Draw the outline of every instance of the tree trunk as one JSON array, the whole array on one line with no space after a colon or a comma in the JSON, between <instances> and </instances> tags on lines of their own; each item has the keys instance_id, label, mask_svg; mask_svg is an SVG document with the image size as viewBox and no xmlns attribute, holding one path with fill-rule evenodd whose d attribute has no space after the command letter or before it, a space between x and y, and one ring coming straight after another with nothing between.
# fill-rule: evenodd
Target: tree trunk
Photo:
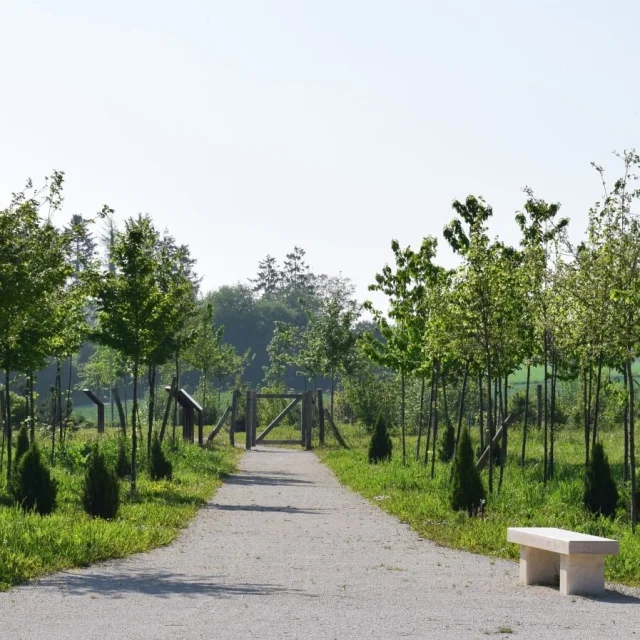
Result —
<instances>
[{"instance_id":1,"label":"tree trunk","mask_svg":"<svg viewBox=\"0 0 640 640\"><path fill-rule=\"evenodd\" d=\"M128 413L127 390L126 372L122 377L123 381L124 404L125 427L125 433L128 427L128 421L129 417Z\"/></svg>"},{"instance_id":2,"label":"tree trunk","mask_svg":"<svg viewBox=\"0 0 640 640\"><path fill-rule=\"evenodd\" d=\"M499 424L503 419L502 399L501 386L498 381L498 377L496 377L493 382L494 400L494 424Z\"/></svg>"},{"instance_id":3,"label":"tree trunk","mask_svg":"<svg viewBox=\"0 0 640 640\"><path fill-rule=\"evenodd\" d=\"M138 424L137 416L138 402L137 394L139 362L137 356L134 360L133 379L133 399L132 422L132 454L131 477L131 494L135 496L136 490L137 468Z\"/></svg>"},{"instance_id":4,"label":"tree trunk","mask_svg":"<svg viewBox=\"0 0 640 640\"><path fill-rule=\"evenodd\" d=\"M503 427L502 443L501 460L499 478L499 484L498 489L501 490L503 484L504 470L506 464L508 452L508 424L506 419L508 414L507 405L508 373L505 375L504 396L504 402L503 419L502 423Z\"/></svg>"},{"instance_id":5,"label":"tree trunk","mask_svg":"<svg viewBox=\"0 0 640 640\"><path fill-rule=\"evenodd\" d=\"M157 371L155 365L149 365L149 396L148 417L147 450L147 455L150 456L151 447L151 443L153 435L153 428L155 413L155 395L156 385L155 380Z\"/></svg>"},{"instance_id":6,"label":"tree trunk","mask_svg":"<svg viewBox=\"0 0 640 640\"><path fill-rule=\"evenodd\" d=\"M174 408L174 416L172 434L172 444L175 448L176 442L176 430L178 422L178 410L179 412L177 397L178 392L180 385L180 377L179 356L177 353L175 357L176 377L176 394Z\"/></svg>"},{"instance_id":7,"label":"tree trunk","mask_svg":"<svg viewBox=\"0 0 640 640\"><path fill-rule=\"evenodd\" d=\"M465 397L468 379L469 367L469 362L467 361L465 368L462 385L460 401L459 403L458 418L455 443L457 448L459 441L460 437L463 418Z\"/></svg>"},{"instance_id":8,"label":"tree trunk","mask_svg":"<svg viewBox=\"0 0 640 640\"><path fill-rule=\"evenodd\" d=\"M548 477L548 407L547 409L548 401L548 338L545 330L544 347L544 407L543 411L544 431L543 460L543 483L546 484Z\"/></svg>"},{"instance_id":9,"label":"tree trunk","mask_svg":"<svg viewBox=\"0 0 640 640\"><path fill-rule=\"evenodd\" d=\"M431 478L433 479L435 475L436 446L437 442L438 422L438 385L440 374L440 370L439 363L436 363L436 366L434 374L435 378L435 386L433 414L433 445L431 461Z\"/></svg>"},{"instance_id":10,"label":"tree trunk","mask_svg":"<svg viewBox=\"0 0 640 640\"><path fill-rule=\"evenodd\" d=\"M202 402L203 414L203 419L205 419L206 413L206 399L207 381L207 377L203 374L202 378L203 382ZM218 412L221 409L220 404L220 394L219 392L218 405Z\"/></svg>"},{"instance_id":11,"label":"tree trunk","mask_svg":"<svg viewBox=\"0 0 640 640\"><path fill-rule=\"evenodd\" d=\"M420 401L419 422L419 426L417 442L416 456L416 460L420 461L420 448L423 425L424 393L425 395L425 377L423 373L421 383Z\"/></svg>"},{"instance_id":12,"label":"tree trunk","mask_svg":"<svg viewBox=\"0 0 640 640\"><path fill-rule=\"evenodd\" d=\"M71 396L72 374L72 368L73 356L70 356L69 361L69 370L67 392L66 400L65 421L65 439L66 435L67 424L69 420L71 413L72 409Z\"/></svg>"},{"instance_id":13,"label":"tree trunk","mask_svg":"<svg viewBox=\"0 0 640 640\"><path fill-rule=\"evenodd\" d=\"M485 448L484 439L484 421L483 392L482 381L483 377L481 372L478 379L479 410L479 416L480 438L480 448L483 452Z\"/></svg>"},{"instance_id":14,"label":"tree trunk","mask_svg":"<svg viewBox=\"0 0 640 640\"><path fill-rule=\"evenodd\" d=\"M441 377L442 377L442 382L443 404L444 415L445 423L447 430L450 426L450 421L448 409L448 403L446 389L446 378L444 372Z\"/></svg>"},{"instance_id":15,"label":"tree trunk","mask_svg":"<svg viewBox=\"0 0 640 640\"><path fill-rule=\"evenodd\" d=\"M600 351L598 359L597 372L595 396L595 402L593 419L592 438L592 449L597 440L597 430L599 418L601 383L601 377L603 365L603 352Z\"/></svg>"},{"instance_id":16,"label":"tree trunk","mask_svg":"<svg viewBox=\"0 0 640 640\"><path fill-rule=\"evenodd\" d=\"M635 406L634 408L635 393L632 369L632 363L631 354L628 350L626 363L628 382L628 401L629 423L629 448L630 466L631 488L631 513L632 531L635 531L635 525L637 521L636 496L636 480L635 457Z\"/></svg>"},{"instance_id":17,"label":"tree trunk","mask_svg":"<svg viewBox=\"0 0 640 640\"><path fill-rule=\"evenodd\" d=\"M488 351L486 355L487 367L487 377L488 381L487 388L487 422L489 434L487 445L489 447L488 464L488 487L489 493L493 493L493 445L492 447L494 432L492 399L491 390L492 373L490 353Z\"/></svg>"},{"instance_id":18,"label":"tree trunk","mask_svg":"<svg viewBox=\"0 0 640 640\"><path fill-rule=\"evenodd\" d=\"M334 391L335 379L334 372L334 368L332 365L331 370L331 400L330 398L331 414L332 418L335 423L334 410ZM404 459L404 452L403 454L403 461Z\"/></svg>"},{"instance_id":19,"label":"tree trunk","mask_svg":"<svg viewBox=\"0 0 640 640\"><path fill-rule=\"evenodd\" d=\"M62 443L63 437L63 428L62 405L61 378L61 367L62 365L60 359L57 359L56 364L56 380L55 384L56 392L55 391L56 399L56 411L60 437L59 436L60 443Z\"/></svg>"},{"instance_id":20,"label":"tree trunk","mask_svg":"<svg viewBox=\"0 0 640 640\"><path fill-rule=\"evenodd\" d=\"M52 467L54 464L55 438L57 425L56 420L56 409L57 405L56 400L56 387L54 381L54 388L52 396L52 439L50 457L50 463Z\"/></svg>"},{"instance_id":21,"label":"tree trunk","mask_svg":"<svg viewBox=\"0 0 640 640\"><path fill-rule=\"evenodd\" d=\"M554 454L555 436L556 414L556 393L557 371L557 353L554 351L552 355L551 386L550 422L550 437L549 460L548 478L550 479L554 477Z\"/></svg>"},{"instance_id":22,"label":"tree trunk","mask_svg":"<svg viewBox=\"0 0 640 640\"><path fill-rule=\"evenodd\" d=\"M6 418L5 425L7 449L7 486L10 487L12 468L12 443L11 420L10 380L10 373L7 368L5 371L5 408Z\"/></svg>"},{"instance_id":23,"label":"tree trunk","mask_svg":"<svg viewBox=\"0 0 640 640\"><path fill-rule=\"evenodd\" d=\"M583 412L584 432L585 454L585 468L587 468L589 464L590 435L589 432L589 411L588 406L587 371L586 366L582 372ZM626 363L624 367L625 375L625 390L627 389L626 382Z\"/></svg>"},{"instance_id":24,"label":"tree trunk","mask_svg":"<svg viewBox=\"0 0 640 640\"><path fill-rule=\"evenodd\" d=\"M625 482L629 480L629 405L626 401L624 409L624 450L623 473L623 479ZM628 394L628 382L626 366L624 366L624 382L625 388Z\"/></svg>"},{"instance_id":25,"label":"tree trunk","mask_svg":"<svg viewBox=\"0 0 640 640\"><path fill-rule=\"evenodd\" d=\"M523 424L523 433L521 457L521 466L523 469L525 465L526 455L527 432L528 422L529 402L530 386L530 380L531 366L529 363L527 367L526 385L525 390L525 412Z\"/></svg>"},{"instance_id":26,"label":"tree trunk","mask_svg":"<svg viewBox=\"0 0 640 640\"><path fill-rule=\"evenodd\" d=\"M406 436L405 413L406 389L406 374L403 368L401 375L401 425L402 447L402 457L403 465L407 464L406 463ZM332 392L333 390L333 375L332 377ZM332 401L333 403L333 396Z\"/></svg>"},{"instance_id":27,"label":"tree trunk","mask_svg":"<svg viewBox=\"0 0 640 640\"><path fill-rule=\"evenodd\" d=\"M34 375L32 369L29 373L29 393L30 399L29 403L30 407L30 441L32 444L35 440L35 408L34 379Z\"/></svg>"},{"instance_id":28,"label":"tree trunk","mask_svg":"<svg viewBox=\"0 0 640 640\"><path fill-rule=\"evenodd\" d=\"M431 440L432 422L434 398L434 391L436 383L435 363L432 366L432 372L431 387L429 405L429 411L427 427L427 431L425 441L425 449L424 464L427 465L429 458L429 449Z\"/></svg>"},{"instance_id":29,"label":"tree trunk","mask_svg":"<svg viewBox=\"0 0 640 640\"><path fill-rule=\"evenodd\" d=\"M587 450L587 461L589 460L590 452L590 443L591 439L590 435L591 431L592 415L592 407L593 385L593 368L589 365L589 371L587 391L586 424Z\"/></svg>"}]
</instances>

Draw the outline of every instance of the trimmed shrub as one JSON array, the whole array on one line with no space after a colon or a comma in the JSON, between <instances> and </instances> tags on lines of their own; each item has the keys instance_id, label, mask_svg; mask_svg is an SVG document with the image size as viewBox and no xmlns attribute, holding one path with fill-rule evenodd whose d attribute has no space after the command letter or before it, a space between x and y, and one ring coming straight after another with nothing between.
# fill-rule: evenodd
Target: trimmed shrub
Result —
<instances>
[{"instance_id":1,"label":"trimmed shrub","mask_svg":"<svg viewBox=\"0 0 640 640\"><path fill-rule=\"evenodd\" d=\"M616 484L612 476L609 462L601 442L597 442L593 448L585 476L583 500L586 508L593 514L601 514L612 519L615 514L619 496Z\"/></svg>"},{"instance_id":2,"label":"trimmed shrub","mask_svg":"<svg viewBox=\"0 0 640 640\"><path fill-rule=\"evenodd\" d=\"M88 459L85 474L83 492L83 507L89 515L106 519L113 519L117 513L119 505L119 483L115 472L107 466L104 455L95 444Z\"/></svg>"},{"instance_id":3,"label":"trimmed shrub","mask_svg":"<svg viewBox=\"0 0 640 640\"><path fill-rule=\"evenodd\" d=\"M379 416L376 423L375 430L370 442L369 451L369 463L377 463L381 461L387 461L391 460L393 447L392 442L387 430L386 422L381 414Z\"/></svg>"},{"instance_id":4,"label":"trimmed shrub","mask_svg":"<svg viewBox=\"0 0 640 640\"><path fill-rule=\"evenodd\" d=\"M50 514L56 507L57 483L51 477L50 471L43 463L39 449L34 443L25 454L23 454L17 467L17 471L12 482L12 493L15 501L28 511L33 510L42 515Z\"/></svg>"},{"instance_id":5,"label":"trimmed shrub","mask_svg":"<svg viewBox=\"0 0 640 640\"><path fill-rule=\"evenodd\" d=\"M118 478L124 479L131 476L131 460L127 448L126 441L124 436L119 436L117 459L115 468L115 472Z\"/></svg>"},{"instance_id":6,"label":"trimmed shrub","mask_svg":"<svg viewBox=\"0 0 640 640\"><path fill-rule=\"evenodd\" d=\"M452 424L449 424L443 433L439 444L438 453L438 458L443 462L449 462L453 457L455 450L455 430Z\"/></svg>"},{"instance_id":7,"label":"trimmed shrub","mask_svg":"<svg viewBox=\"0 0 640 640\"><path fill-rule=\"evenodd\" d=\"M157 433L156 433L153 440L149 462L149 471L150 477L154 480L166 479L171 480L172 476L172 464L166 457Z\"/></svg>"},{"instance_id":8,"label":"trimmed shrub","mask_svg":"<svg viewBox=\"0 0 640 640\"><path fill-rule=\"evenodd\" d=\"M464 427L454 458L452 471L453 475L450 502L452 509L456 510L465 511L472 515L480 508L486 496L480 475L476 467L471 440L468 430Z\"/></svg>"}]
</instances>

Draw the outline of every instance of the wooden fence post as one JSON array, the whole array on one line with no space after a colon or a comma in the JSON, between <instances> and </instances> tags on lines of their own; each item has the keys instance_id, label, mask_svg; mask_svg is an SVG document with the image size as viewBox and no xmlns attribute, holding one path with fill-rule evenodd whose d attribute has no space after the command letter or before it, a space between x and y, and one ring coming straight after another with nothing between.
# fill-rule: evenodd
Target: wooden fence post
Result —
<instances>
[{"instance_id":1,"label":"wooden fence post","mask_svg":"<svg viewBox=\"0 0 640 640\"><path fill-rule=\"evenodd\" d=\"M245 422L245 449L250 451L252 444L252 422L251 418L252 402L252 393L249 389L246 393Z\"/></svg>"},{"instance_id":2,"label":"wooden fence post","mask_svg":"<svg viewBox=\"0 0 640 640\"><path fill-rule=\"evenodd\" d=\"M231 446L235 446L235 428L237 413L237 408L239 391L234 389L232 397L231 421L231 425L229 435L229 441Z\"/></svg>"},{"instance_id":3,"label":"wooden fence post","mask_svg":"<svg viewBox=\"0 0 640 640\"><path fill-rule=\"evenodd\" d=\"M258 414L257 407L257 391L252 391L252 423L251 438L252 446L254 447L256 446L257 432L257 418Z\"/></svg>"},{"instance_id":4,"label":"wooden fence post","mask_svg":"<svg viewBox=\"0 0 640 640\"><path fill-rule=\"evenodd\" d=\"M198 443L201 448L204 444L204 410L198 412Z\"/></svg>"},{"instance_id":5,"label":"wooden fence post","mask_svg":"<svg viewBox=\"0 0 640 640\"><path fill-rule=\"evenodd\" d=\"M313 391L309 391L305 393L306 399L306 405L305 409L306 417L305 424L306 422L304 445L306 451L310 451L312 448L312 435L313 413Z\"/></svg>"},{"instance_id":6,"label":"wooden fence post","mask_svg":"<svg viewBox=\"0 0 640 640\"><path fill-rule=\"evenodd\" d=\"M319 426L319 441L322 446L325 442L325 420L323 402L323 394L322 390L318 390L317 393L318 424Z\"/></svg>"}]
</instances>

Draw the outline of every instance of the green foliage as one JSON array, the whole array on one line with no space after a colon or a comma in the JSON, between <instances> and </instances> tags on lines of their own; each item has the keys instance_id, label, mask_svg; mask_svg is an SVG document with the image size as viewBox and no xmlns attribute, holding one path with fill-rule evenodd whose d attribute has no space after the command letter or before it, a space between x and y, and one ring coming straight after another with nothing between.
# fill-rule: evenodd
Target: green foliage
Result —
<instances>
[{"instance_id":1,"label":"green foliage","mask_svg":"<svg viewBox=\"0 0 640 640\"><path fill-rule=\"evenodd\" d=\"M486 496L480 475L476 468L471 439L468 431L465 427L462 432L459 444L454 458L452 474L452 483L450 497L450 503L453 510L466 511L471 515L479 509Z\"/></svg>"},{"instance_id":2,"label":"green foliage","mask_svg":"<svg viewBox=\"0 0 640 640\"><path fill-rule=\"evenodd\" d=\"M115 472L107 466L104 455L100 450L97 442L93 447L88 459L85 474L83 490L83 508L89 515L105 519L111 519L116 516L119 506L119 482Z\"/></svg>"},{"instance_id":3,"label":"green foliage","mask_svg":"<svg viewBox=\"0 0 640 640\"><path fill-rule=\"evenodd\" d=\"M152 480L159 480L164 479L171 480L173 473L172 463L166 456L161 443L157 434L155 433L151 449L149 461L149 473Z\"/></svg>"},{"instance_id":4,"label":"green foliage","mask_svg":"<svg viewBox=\"0 0 640 640\"><path fill-rule=\"evenodd\" d=\"M131 476L131 461L127 446L127 441L124 436L120 435L118 439L117 459L115 467L115 472L118 478L123 479Z\"/></svg>"},{"instance_id":5,"label":"green foliage","mask_svg":"<svg viewBox=\"0 0 640 640\"><path fill-rule=\"evenodd\" d=\"M386 423L381 414L376 423L375 431L370 441L368 457L370 463L377 463L383 461L391 461L393 445L387 429Z\"/></svg>"},{"instance_id":6,"label":"green foliage","mask_svg":"<svg viewBox=\"0 0 640 640\"><path fill-rule=\"evenodd\" d=\"M13 496L16 502L26 511L34 510L41 515L46 515L52 512L56 507L57 484L55 480L51 478L51 473L42 460L40 451L35 442L22 457L18 465L16 477L12 482Z\"/></svg>"},{"instance_id":7,"label":"green foliage","mask_svg":"<svg viewBox=\"0 0 640 640\"><path fill-rule=\"evenodd\" d=\"M439 444L438 453L438 458L443 462L449 462L453 458L455 449L455 430L452 424L448 424L443 431Z\"/></svg>"},{"instance_id":8,"label":"green foliage","mask_svg":"<svg viewBox=\"0 0 640 640\"><path fill-rule=\"evenodd\" d=\"M585 475L583 500L586 508L592 513L601 514L606 517L614 518L616 512L619 496L616 484L612 476L610 465L601 442L597 442L593 448L590 460Z\"/></svg>"}]
</instances>

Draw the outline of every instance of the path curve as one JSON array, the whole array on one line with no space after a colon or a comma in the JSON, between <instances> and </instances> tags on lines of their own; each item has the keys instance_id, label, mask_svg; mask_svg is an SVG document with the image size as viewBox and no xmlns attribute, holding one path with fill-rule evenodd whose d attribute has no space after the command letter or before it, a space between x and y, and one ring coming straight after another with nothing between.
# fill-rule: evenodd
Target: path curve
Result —
<instances>
[{"instance_id":1,"label":"path curve","mask_svg":"<svg viewBox=\"0 0 640 640\"><path fill-rule=\"evenodd\" d=\"M259 448L244 455L238 473L229 479L178 540L170 546L87 569L59 573L0 595L0 634L3 639L117 639L146 640L282 638L303 639L479 638L496 637L552 639L640 638L640 600L638 592L609 593L601 600L561 596L553 588L517 586L517 564L445 549L424 540L395 519L339 485L333 474L310 453Z\"/></svg>"}]
</instances>

